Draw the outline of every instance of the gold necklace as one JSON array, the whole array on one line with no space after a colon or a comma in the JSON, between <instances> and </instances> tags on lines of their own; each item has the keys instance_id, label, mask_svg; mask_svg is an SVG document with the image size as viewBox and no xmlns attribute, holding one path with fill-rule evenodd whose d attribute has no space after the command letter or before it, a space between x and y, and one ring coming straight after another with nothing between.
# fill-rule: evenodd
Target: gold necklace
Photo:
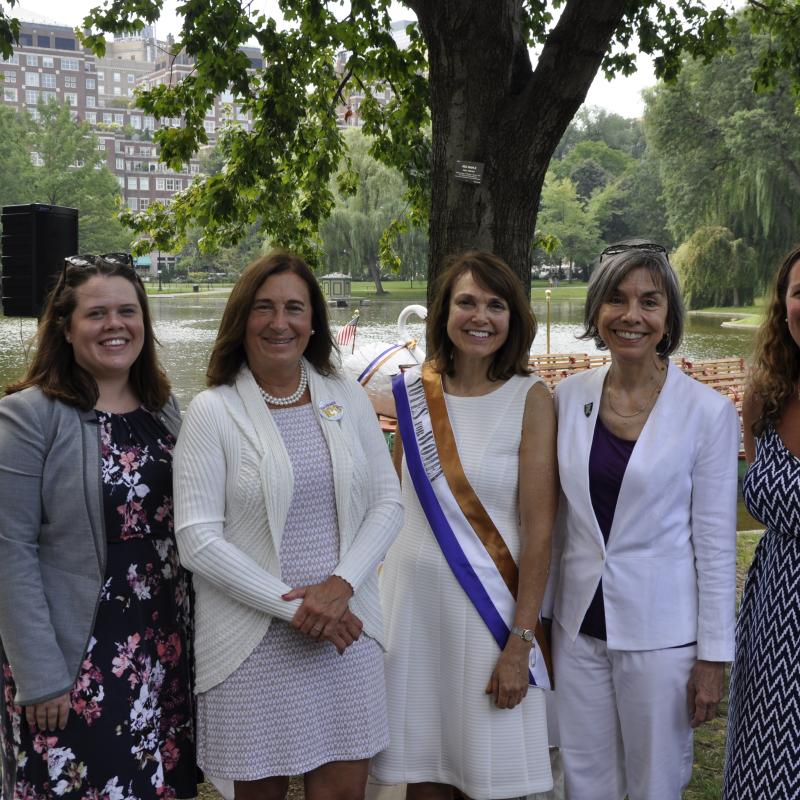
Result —
<instances>
[{"instance_id":1,"label":"gold necklace","mask_svg":"<svg viewBox=\"0 0 800 800\"><path fill-rule=\"evenodd\" d=\"M613 405L611 387L606 384L605 391L606 400L610 409L614 414L623 419L630 419L640 415L648 409L654 402L660 393L662 386L656 385L654 390L650 397L634 412L626 414L619 411Z\"/></svg>"}]
</instances>

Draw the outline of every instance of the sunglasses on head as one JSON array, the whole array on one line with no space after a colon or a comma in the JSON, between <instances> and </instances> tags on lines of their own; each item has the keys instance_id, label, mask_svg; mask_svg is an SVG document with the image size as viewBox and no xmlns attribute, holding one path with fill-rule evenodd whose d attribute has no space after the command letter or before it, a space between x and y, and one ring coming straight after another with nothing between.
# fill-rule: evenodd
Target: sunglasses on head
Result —
<instances>
[{"instance_id":1,"label":"sunglasses on head","mask_svg":"<svg viewBox=\"0 0 800 800\"><path fill-rule=\"evenodd\" d=\"M640 244L617 244L606 247L600 254L600 260L607 256L615 255L634 250L650 252L666 255L667 251L665 247L656 243L642 243Z\"/></svg>"},{"instance_id":2,"label":"sunglasses on head","mask_svg":"<svg viewBox=\"0 0 800 800\"><path fill-rule=\"evenodd\" d=\"M134 267L133 259L131 254L122 252L113 252L98 255L86 254L69 256L64 259L64 267L63 274L65 279L68 267L75 267L79 269L83 269L97 266L99 260L119 266L127 266L139 281L139 276Z\"/></svg>"}]
</instances>

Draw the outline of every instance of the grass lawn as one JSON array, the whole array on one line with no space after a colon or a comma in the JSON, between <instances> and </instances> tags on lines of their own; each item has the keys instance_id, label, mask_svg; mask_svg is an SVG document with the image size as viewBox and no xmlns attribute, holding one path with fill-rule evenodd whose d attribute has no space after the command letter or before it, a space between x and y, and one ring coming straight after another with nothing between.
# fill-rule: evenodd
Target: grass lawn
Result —
<instances>
[{"instance_id":1,"label":"grass lawn","mask_svg":"<svg viewBox=\"0 0 800 800\"><path fill-rule=\"evenodd\" d=\"M694 767L692 781L683 796L684 800L719 800L722 792L722 772L724 759L728 702L726 687L726 695L720 706L718 717L713 721L702 726L695 734ZM737 604L741 593L742 584L747 570L752 561L756 546L760 538L758 533L739 534L737 541Z\"/></svg>"},{"instance_id":2,"label":"grass lawn","mask_svg":"<svg viewBox=\"0 0 800 800\"><path fill-rule=\"evenodd\" d=\"M178 294L194 294L192 283L172 283L162 282L162 291L159 291L157 282L149 282L144 284L147 295L154 297ZM232 287L233 283L214 283L210 284L206 283L198 283L199 289L198 294L202 294L206 293L210 290L220 290L224 289L229 291Z\"/></svg>"},{"instance_id":3,"label":"grass lawn","mask_svg":"<svg viewBox=\"0 0 800 800\"><path fill-rule=\"evenodd\" d=\"M414 280L412 288L410 281L386 281L382 283L386 294L378 296L375 292L374 282L369 281L352 281L351 288L353 297L375 300L403 300L409 302L426 302L427 282ZM536 280L532 281L531 300L538 302L545 302L545 289L552 288L552 301L572 299L584 300L586 293L586 284L581 282L561 282L559 286L549 287L547 281Z\"/></svg>"}]
</instances>

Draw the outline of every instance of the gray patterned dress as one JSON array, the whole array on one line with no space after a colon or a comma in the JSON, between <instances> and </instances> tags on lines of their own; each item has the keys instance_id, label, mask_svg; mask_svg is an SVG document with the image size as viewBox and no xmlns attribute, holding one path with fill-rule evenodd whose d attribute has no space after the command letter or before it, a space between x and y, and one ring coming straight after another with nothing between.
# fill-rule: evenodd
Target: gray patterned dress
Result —
<instances>
[{"instance_id":1,"label":"gray patterned dress","mask_svg":"<svg viewBox=\"0 0 800 800\"><path fill-rule=\"evenodd\" d=\"M368 759L388 745L388 736L382 651L376 641L364 635L340 656L329 642L315 642L280 619L273 619L263 640L233 674L198 698L198 761L209 776L237 780L254 780L271 776L299 775L331 761ZM332 573L339 560L339 539L331 460L313 405L271 411L288 452L294 475L294 491L280 547L281 577L288 585L299 586L322 582Z\"/></svg>"}]
</instances>

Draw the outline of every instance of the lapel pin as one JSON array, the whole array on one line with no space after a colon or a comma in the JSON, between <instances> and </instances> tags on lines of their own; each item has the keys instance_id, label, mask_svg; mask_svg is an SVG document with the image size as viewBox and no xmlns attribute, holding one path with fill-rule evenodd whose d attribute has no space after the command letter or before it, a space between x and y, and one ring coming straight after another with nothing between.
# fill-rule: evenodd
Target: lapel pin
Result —
<instances>
[{"instance_id":1,"label":"lapel pin","mask_svg":"<svg viewBox=\"0 0 800 800\"><path fill-rule=\"evenodd\" d=\"M325 419L331 421L335 421L342 418L344 411L343 407L334 401L324 401L319 404L319 414Z\"/></svg>"},{"instance_id":2,"label":"lapel pin","mask_svg":"<svg viewBox=\"0 0 800 800\"><path fill-rule=\"evenodd\" d=\"M585 416L588 418L591 414L593 407L593 402L589 402L585 404L584 404L583 408Z\"/></svg>"}]
</instances>

